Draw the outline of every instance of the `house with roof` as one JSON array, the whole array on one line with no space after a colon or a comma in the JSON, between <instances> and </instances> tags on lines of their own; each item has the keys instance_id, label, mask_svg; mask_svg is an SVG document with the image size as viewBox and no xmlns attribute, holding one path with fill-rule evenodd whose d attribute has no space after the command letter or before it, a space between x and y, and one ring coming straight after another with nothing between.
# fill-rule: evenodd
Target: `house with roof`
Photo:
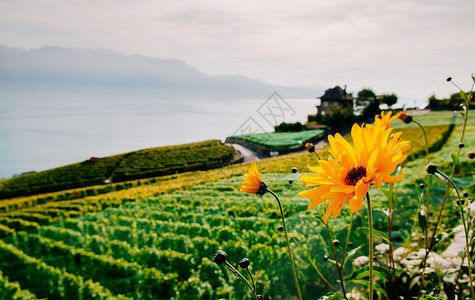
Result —
<instances>
[{"instance_id":1,"label":"house with roof","mask_svg":"<svg viewBox=\"0 0 475 300\"><path fill-rule=\"evenodd\" d=\"M318 115L322 115L332 107L336 107L353 106L355 100L351 93L346 92L346 85L344 89L338 86L334 87L325 91L324 95L319 98L321 102L319 106L317 106L318 110Z\"/></svg>"}]
</instances>

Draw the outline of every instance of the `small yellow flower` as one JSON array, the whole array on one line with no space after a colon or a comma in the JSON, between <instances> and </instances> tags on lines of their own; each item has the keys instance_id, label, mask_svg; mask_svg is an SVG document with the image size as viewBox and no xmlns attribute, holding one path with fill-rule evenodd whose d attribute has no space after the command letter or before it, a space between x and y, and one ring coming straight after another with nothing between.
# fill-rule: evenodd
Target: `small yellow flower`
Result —
<instances>
[{"instance_id":1,"label":"small yellow flower","mask_svg":"<svg viewBox=\"0 0 475 300\"><path fill-rule=\"evenodd\" d=\"M392 129L385 127L391 115L389 113L373 125L367 125L363 128L354 123L351 133L354 145L349 144L340 134L328 137L331 148L329 151L332 156L327 160L318 160L319 167L308 167L314 174L308 174L301 177L300 181L305 182L309 186L317 186L309 190L301 191L299 195L313 200L308 206L308 210L326 201L330 202L325 215L325 223L331 214L336 218L347 201L352 213L361 210L364 198L372 183L377 190L382 182L391 183L402 179L404 172L395 177L391 176L399 165L406 159L407 155L402 153L410 148L409 141L400 141L401 132L397 133L390 137Z\"/></svg>"},{"instance_id":2,"label":"small yellow flower","mask_svg":"<svg viewBox=\"0 0 475 300\"><path fill-rule=\"evenodd\" d=\"M392 112L390 110L386 115L383 111L381 114L381 117L378 115L375 116L375 120L374 125L376 126L378 125L383 126L387 129L396 118L400 118L400 116L402 112L400 112L395 115L391 117Z\"/></svg>"},{"instance_id":3,"label":"small yellow flower","mask_svg":"<svg viewBox=\"0 0 475 300\"><path fill-rule=\"evenodd\" d=\"M267 187L266 183L262 180L261 176L257 168L257 166L256 162L253 162L249 170L248 174L244 174L245 178L242 184L240 191L248 193L260 195L264 195L267 191Z\"/></svg>"}]
</instances>

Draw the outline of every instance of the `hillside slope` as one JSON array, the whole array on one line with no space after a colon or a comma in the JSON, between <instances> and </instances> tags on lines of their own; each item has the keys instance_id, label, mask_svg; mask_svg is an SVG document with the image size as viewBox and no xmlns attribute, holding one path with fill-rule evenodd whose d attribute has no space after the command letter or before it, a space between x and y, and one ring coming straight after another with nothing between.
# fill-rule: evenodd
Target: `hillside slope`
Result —
<instances>
[{"instance_id":1,"label":"hillside slope","mask_svg":"<svg viewBox=\"0 0 475 300\"><path fill-rule=\"evenodd\" d=\"M230 162L234 155L234 148L224 145L220 140L211 140L201 142L182 145L152 148L101 158L94 158L78 163L40 172L29 173L9 179L0 181L0 199L52 192L113 182L118 182L140 178L145 178L196 170L205 170L220 167Z\"/></svg>"}]
</instances>

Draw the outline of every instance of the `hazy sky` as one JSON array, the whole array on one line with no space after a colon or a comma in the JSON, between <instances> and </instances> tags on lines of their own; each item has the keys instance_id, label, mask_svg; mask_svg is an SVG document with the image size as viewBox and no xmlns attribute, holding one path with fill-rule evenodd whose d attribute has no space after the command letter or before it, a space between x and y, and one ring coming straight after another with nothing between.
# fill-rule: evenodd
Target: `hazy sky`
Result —
<instances>
[{"instance_id":1,"label":"hazy sky","mask_svg":"<svg viewBox=\"0 0 475 300\"><path fill-rule=\"evenodd\" d=\"M347 84L349 90L355 92L364 87L370 87L377 93L395 92L401 97L424 100L433 93L444 98L457 90L444 79L451 75L463 88L470 88L470 74L475 71L475 0L403 0L261 1L215 1L89 0L0 0L0 44L25 49L53 46L88 48L105 48L127 54L138 54L160 58L178 58L208 74L241 74L274 84L285 85L319 85L325 88Z\"/></svg>"}]
</instances>

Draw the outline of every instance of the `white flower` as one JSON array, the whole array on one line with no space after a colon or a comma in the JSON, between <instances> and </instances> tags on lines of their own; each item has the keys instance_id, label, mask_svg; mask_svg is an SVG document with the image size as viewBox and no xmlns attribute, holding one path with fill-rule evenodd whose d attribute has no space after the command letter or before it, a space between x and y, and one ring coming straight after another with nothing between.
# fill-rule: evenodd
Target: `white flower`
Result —
<instances>
[{"instance_id":1,"label":"white flower","mask_svg":"<svg viewBox=\"0 0 475 300\"><path fill-rule=\"evenodd\" d=\"M375 249L383 254L387 252L388 250L389 252L390 246L389 244L380 243L382 244L378 244L375 248Z\"/></svg>"},{"instance_id":2,"label":"white flower","mask_svg":"<svg viewBox=\"0 0 475 300\"><path fill-rule=\"evenodd\" d=\"M364 265L369 261L368 257L364 256L360 256L356 258L355 258L354 262L353 262L356 267L360 267Z\"/></svg>"},{"instance_id":3,"label":"white flower","mask_svg":"<svg viewBox=\"0 0 475 300\"><path fill-rule=\"evenodd\" d=\"M361 296L359 292L354 290L352 291L347 293L346 296L348 299L357 300L361 298Z\"/></svg>"},{"instance_id":4,"label":"white flower","mask_svg":"<svg viewBox=\"0 0 475 300\"><path fill-rule=\"evenodd\" d=\"M400 259L408 254L408 250L407 249L403 247L399 247L393 252L393 256L395 260L402 260Z\"/></svg>"},{"instance_id":5,"label":"white flower","mask_svg":"<svg viewBox=\"0 0 475 300\"><path fill-rule=\"evenodd\" d=\"M450 262L446 260L437 254L432 252L429 254L429 258L427 260L428 265L443 272L447 271L451 266Z\"/></svg>"}]
</instances>

